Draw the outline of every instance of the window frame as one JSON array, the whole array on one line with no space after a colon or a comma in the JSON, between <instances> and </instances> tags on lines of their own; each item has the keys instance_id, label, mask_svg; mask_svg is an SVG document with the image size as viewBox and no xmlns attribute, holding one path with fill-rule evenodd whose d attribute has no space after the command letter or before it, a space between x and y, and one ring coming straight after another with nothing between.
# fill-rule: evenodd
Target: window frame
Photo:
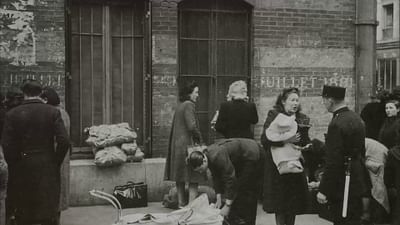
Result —
<instances>
[{"instance_id":1,"label":"window frame","mask_svg":"<svg viewBox=\"0 0 400 225\"><path fill-rule=\"evenodd\" d=\"M241 10L223 9L218 8L218 0L212 0L211 7L209 5L203 8L183 8L178 4L178 79L187 79L206 78L210 79L209 86L209 98L207 110L198 110L197 112L198 116L206 117L210 122L221 102L225 101L225 97L231 82L238 80L243 80L247 83L249 98L251 94L252 61L253 47L253 36L252 32L253 26L253 6L242 0L235 1L245 6ZM208 60L209 64L209 74L182 74L182 40L186 39L182 37L182 12L209 12L210 14L209 34L207 39L209 39L211 43L208 48L211 50ZM218 50L217 45L219 41L224 40L224 38L219 38L217 31L218 22L217 17L223 13L243 13L246 15L245 30L244 34L245 50L246 58L244 62L245 66L246 75L224 74L218 74L218 66L216 62L218 55ZM215 139L220 137L211 127L209 123L204 125L200 124L201 131L204 139L211 143ZM231 78L232 80L228 85L223 82L224 78ZM219 83L219 79L221 84L227 85L227 87L221 88ZM204 90L200 90L200 96L204 96ZM219 96L224 96L223 100L218 99ZM205 137L205 131L208 135ZM229 65L229 63L224 66Z\"/></svg>"},{"instance_id":2,"label":"window frame","mask_svg":"<svg viewBox=\"0 0 400 225\"><path fill-rule=\"evenodd\" d=\"M376 80L375 81L377 86L390 91L396 86L400 84L399 69L399 59L397 58L381 58L377 60ZM389 66L389 70L390 72L388 75L387 66Z\"/></svg>"},{"instance_id":3,"label":"window frame","mask_svg":"<svg viewBox=\"0 0 400 225\"><path fill-rule=\"evenodd\" d=\"M103 9L103 40L102 49L103 47L104 79L103 120L102 124L111 124L112 120L111 105L112 81L111 83L112 64L111 66L112 51L111 47L112 43L111 20L110 15L112 6L122 6L135 4L135 1L131 2L120 0L111 1L105 0L66 0L66 38L66 87L65 98L67 111L71 116L72 102L72 94L71 90L72 84L72 64L71 60L72 54L72 15L71 10L73 4L101 5ZM142 128L141 136L142 142L140 146L145 153L146 157L151 157L152 154L151 149L151 94L152 87L151 82L151 56L150 51L152 42L148 39L151 38L150 31L151 18L149 16L150 0L143 0L144 7L143 16L143 36L141 52L141 74L142 86L144 93L139 96L142 100L142 110L140 118ZM93 158L92 147L88 146L73 146L72 152L72 157L78 159ZM71 129L79 129L72 127L71 123ZM132 109L132 114L134 113Z\"/></svg>"}]
</instances>

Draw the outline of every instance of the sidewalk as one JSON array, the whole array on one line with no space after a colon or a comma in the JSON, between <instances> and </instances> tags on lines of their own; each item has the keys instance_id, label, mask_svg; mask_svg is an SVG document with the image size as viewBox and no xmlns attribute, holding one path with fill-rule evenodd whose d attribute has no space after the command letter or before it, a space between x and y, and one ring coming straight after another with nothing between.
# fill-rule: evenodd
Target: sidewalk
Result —
<instances>
[{"instance_id":1,"label":"sidewalk","mask_svg":"<svg viewBox=\"0 0 400 225\"><path fill-rule=\"evenodd\" d=\"M75 207L71 207L66 211L62 213L61 221L61 225L111 225L114 221L116 217L116 210L111 206L106 205L106 206ZM165 208L158 202L153 202L148 204L148 207L142 208L126 209L123 211L123 215L134 213L167 213L173 211L173 210ZM296 225L332 225L328 221L321 219L316 215L302 215L296 217ZM257 225L275 225L275 220L273 214L266 214L262 209L261 205L259 205L257 215Z\"/></svg>"}]
</instances>

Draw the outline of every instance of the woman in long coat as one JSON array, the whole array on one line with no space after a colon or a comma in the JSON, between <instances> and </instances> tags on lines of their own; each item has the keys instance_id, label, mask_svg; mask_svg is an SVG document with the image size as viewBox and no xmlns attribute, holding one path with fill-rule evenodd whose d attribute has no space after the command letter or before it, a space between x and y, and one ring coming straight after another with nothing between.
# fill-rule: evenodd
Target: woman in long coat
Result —
<instances>
[{"instance_id":1,"label":"woman in long coat","mask_svg":"<svg viewBox=\"0 0 400 225\"><path fill-rule=\"evenodd\" d=\"M68 151L61 166L60 173L61 177L60 184L60 212L68 209L69 203L69 194L70 172L70 154ZM53 88L49 87L45 87L42 92L41 97L45 102L47 104L51 105L55 107L60 111L63 122L67 132L68 136L70 135L70 118L67 112L61 107L60 103L60 99L57 93Z\"/></svg>"},{"instance_id":2,"label":"woman in long coat","mask_svg":"<svg viewBox=\"0 0 400 225\"><path fill-rule=\"evenodd\" d=\"M263 208L268 213L275 213L276 225L294 225L296 215L305 213L307 207L308 191L308 187L304 171L300 173L279 174L278 170L272 159L271 146L283 146L284 142L273 142L267 139L265 131L280 112L289 116L295 115L297 124L299 124L297 136L286 142L292 143L298 146L304 146L311 142L308 133L308 127L303 125L307 125L309 118L304 114L300 113L299 96L299 90L296 88L286 88L278 97L274 109L269 111L264 126L264 131L261 137L261 142L266 152L266 158L264 175Z\"/></svg>"},{"instance_id":3,"label":"woman in long coat","mask_svg":"<svg viewBox=\"0 0 400 225\"><path fill-rule=\"evenodd\" d=\"M194 171L186 165L187 149L189 145L198 144L202 142L198 120L196 113L195 104L199 95L199 90L198 86L194 81L182 87L179 92L179 103L175 111L173 119L169 142L165 173L165 179L176 182L178 197L178 206L182 207L186 205L185 198L185 183L189 183L189 202L195 199L197 196L198 183L206 181L205 175Z\"/></svg>"},{"instance_id":4,"label":"woman in long coat","mask_svg":"<svg viewBox=\"0 0 400 225\"><path fill-rule=\"evenodd\" d=\"M254 139L254 136L251 125L257 124L258 120L258 116L256 107L254 103L248 102L247 89L247 84L243 81L234 81L230 86L228 95L229 101L221 103L217 120L215 126L216 131L222 134L226 138L249 138Z\"/></svg>"}]
</instances>

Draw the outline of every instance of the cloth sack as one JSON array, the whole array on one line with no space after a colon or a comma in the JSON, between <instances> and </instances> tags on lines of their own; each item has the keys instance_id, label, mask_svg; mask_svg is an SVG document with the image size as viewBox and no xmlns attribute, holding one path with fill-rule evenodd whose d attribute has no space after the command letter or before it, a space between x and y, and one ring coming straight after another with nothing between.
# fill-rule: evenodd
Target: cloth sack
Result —
<instances>
[{"instance_id":1,"label":"cloth sack","mask_svg":"<svg viewBox=\"0 0 400 225\"><path fill-rule=\"evenodd\" d=\"M178 209L178 198L177 189L176 187L172 187L168 192L168 194L165 194L163 198L162 205L167 208L176 209ZM214 203L216 202L216 195L215 191L212 187L203 185L199 185L198 190L199 196L204 193L205 194L207 195L209 202ZM185 192L186 197L188 194L188 190L186 187Z\"/></svg>"},{"instance_id":2,"label":"cloth sack","mask_svg":"<svg viewBox=\"0 0 400 225\"><path fill-rule=\"evenodd\" d=\"M217 209L210 205L206 194L202 194L186 207L169 213L161 214L162 213L156 214L153 213L149 214L132 214L121 217L124 224L140 224L145 223L149 225L175 225L179 224L184 225L222 225L223 218L220 214L220 209Z\"/></svg>"},{"instance_id":3,"label":"cloth sack","mask_svg":"<svg viewBox=\"0 0 400 225\"><path fill-rule=\"evenodd\" d=\"M388 149L382 144L370 138L366 138L365 140L366 156L365 165L368 171L372 186L371 195L386 211L388 213L390 212L390 208L389 199L386 186L384 182L384 169L388 153Z\"/></svg>"},{"instance_id":4,"label":"cloth sack","mask_svg":"<svg viewBox=\"0 0 400 225\"><path fill-rule=\"evenodd\" d=\"M128 155L127 157L127 161L130 162L141 162L144 158L145 155L144 154L138 146L137 148L134 155Z\"/></svg>"},{"instance_id":5,"label":"cloth sack","mask_svg":"<svg viewBox=\"0 0 400 225\"><path fill-rule=\"evenodd\" d=\"M279 113L276 117L271 123L269 127L267 128L265 133L268 139L274 142L286 141L287 140L296 135L297 131L297 123L295 120L295 116L288 116L282 113Z\"/></svg>"},{"instance_id":6,"label":"cloth sack","mask_svg":"<svg viewBox=\"0 0 400 225\"><path fill-rule=\"evenodd\" d=\"M121 150L123 150L124 151L126 155L135 155L136 151L138 148L136 141L135 139L133 143L123 143L121 146Z\"/></svg>"},{"instance_id":7,"label":"cloth sack","mask_svg":"<svg viewBox=\"0 0 400 225\"><path fill-rule=\"evenodd\" d=\"M301 151L295 149L292 143L286 143L280 147L275 146L271 146L271 152L274 163L277 167L279 174L298 173L303 172L304 169L300 161L301 155ZM285 141L291 138L296 135L297 131L297 124L295 120L295 116L288 116L284 114L279 113L266 130L265 134L268 139L275 142Z\"/></svg>"},{"instance_id":8,"label":"cloth sack","mask_svg":"<svg viewBox=\"0 0 400 225\"><path fill-rule=\"evenodd\" d=\"M136 183L129 181L124 185L115 186L113 193L113 195L117 198L120 203L122 208L127 208L146 207L147 205L147 186L148 185L143 182Z\"/></svg>"},{"instance_id":9,"label":"cloth sack","mask_svg":"<svg viewBox=\"0 0 400 225\"><path fill-rule=\"evenodd\" d=\"M95 157L94 163L98 166L101 167L108 167L117 166L122 164L127 161L127 157L125 153L122 150L115 146L111 146L113 147L107 147L103 149L96 152Z\"/></svg>"},{"instance_id":10,"label":"cloth sack","mask_svg":"<svg viewBox=\"0 0 400 225\"><path fill-rule=\"evenodd\" d=\"M133 141L137 138L137 134L130 127L128 123L121 123L117 124L93 126L84 130L89 136L86 142L92 146L99 148L103 148L109 146L114 146L119 145L123 143L128 143Z\"/></svg>"},{"instance_id":11,"label":"cloth sack","mask_svg":"<svg viewBox=\"0 0 400 225\"><path fill-rule=\"evenodd\" d=\"M303 172L304 169L300 161L301 160L290 160L288 161L283 161L278 164L277 167L279 174L297 173L299 173Z\"/></svg>"}]
</instances>

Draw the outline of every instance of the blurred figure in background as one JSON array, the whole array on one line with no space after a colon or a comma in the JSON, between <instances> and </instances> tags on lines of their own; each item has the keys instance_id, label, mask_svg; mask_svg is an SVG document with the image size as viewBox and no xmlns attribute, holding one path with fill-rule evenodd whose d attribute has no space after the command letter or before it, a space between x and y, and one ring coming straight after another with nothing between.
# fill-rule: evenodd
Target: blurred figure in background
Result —
<instances>
[{"instance_id":1,"label":"blurred figure in background","mask_svg":"<svg viewBox=\"0 0 400 225\"><path fill-rule=\"evenodd\" d=\"M69 205L69 194L70 172L70 152L67 152L63 162L61 166L60 173L61 177L60 184L60 212L67 209ZM53 88L49 87L44 87L41 95L40 96L46 104L51 105L55 107L60 111L63 122L67 132L68 136L70 135L70 118L68 114L60 104L60 99L58 94ZM59 214L58 221L60 218L60 213Z\"/></svg>"},{"instance_id":2,"label":"blurred figure in background","mask_svg":"<svg viewBox=\"0 0 400 225\"><path fill-rule=\"evenodd\" d=\"M21 91L19 87L18 87L12 86L14 87L9 88L5 95L4 99L2 98L1 119L0 124L1 122L1 128L0 137L2 134L3 128L5 120L5 116L6 112L18 106L23 103L24 97L23 92ZM6 215L6 220L9 224L11 219L14 219L14 215L15 209L12 203L13 202L12 197L11 195L8 195L5 201Z\"/></svg>"},{"instance_id":3,"label":"blurred figure in background","mask_svg":"<svg viewBox=\"0 0 400 225\"><path fill-rule=\"evenodd\" d=\"M379 132L379 136L378 141L384 145L389 149L390 149L400 142L398 141L400 137L398 132L400 128L400 122L399 118L400 104L399 100L393 99L390 100L386 101L385 106L386 117L385 118L382 126Z\"/></svg>"},{"instance_id":4,"label":"blurred figure in background","mask_svg":"<svg viewBox=\"0 0 400 225\"><path fill-rule=\"evenodd\" d=\"M366 130L366 136L367 138L371 138L378 141L379 133L386 116L385 109L385 102L389 99L389 95L390 95L389 91L380 89L382 90L378 90L375 94L371 96L371 102L367 103L363 109L362 110L360 115L363 120L365 124Z\"/></svg>"},{"instance_id":5,"label":"blurred figure in background","mask_svg":"<svg viewBox=\"0 0 400 225\"><path fill-rule=\"evenodd\" d=\"M22 92L19 88L13 87L7 91L4 101L4 106L6 110L7 111L15 107L20 105L23 101L24 100L24 96Z\"/></svg>"}]
</instances>

